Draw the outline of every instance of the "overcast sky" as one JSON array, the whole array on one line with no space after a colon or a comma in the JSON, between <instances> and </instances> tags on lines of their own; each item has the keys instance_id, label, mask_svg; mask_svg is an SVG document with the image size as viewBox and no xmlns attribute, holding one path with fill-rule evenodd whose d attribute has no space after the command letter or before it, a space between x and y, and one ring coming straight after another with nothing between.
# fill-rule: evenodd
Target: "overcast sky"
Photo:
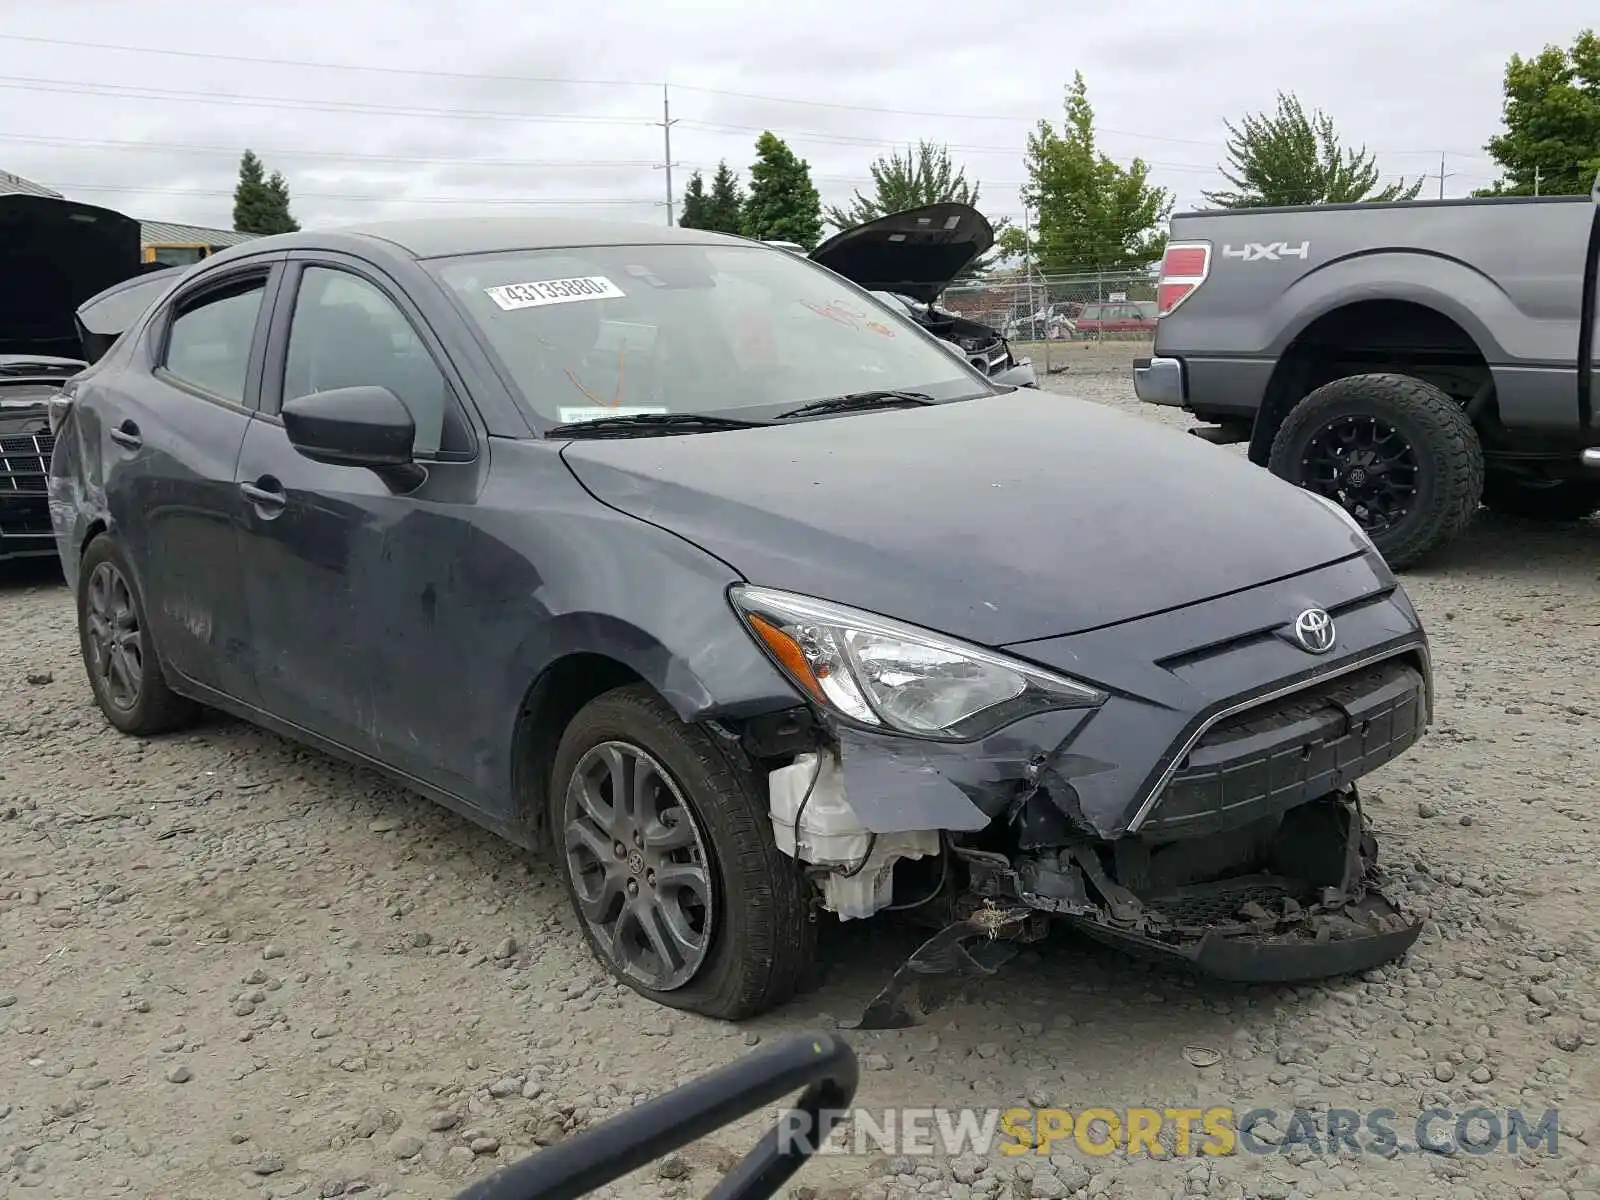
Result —
<instances>
[{"instance_id":1,"label":"overcast sky","mask_svg":"<svg viewBox=\"0 0 1600 1200\"><path fill-rule=\"evenodd\" d=\"M1280 88L1332 113L1346 139L1369 146L1389 176L1435 175L1445 152L1445 194L1462 195L1495 177L1482 143L1498 129L1505 58L1571 40L1600 10L1576 0L1349 0L1320 6L1269 0L1151 0L1143 4L873 0L772 3L761 0L591 0L586 4L424 3L151 0L138 4L59 0L43 5L8 4L0 35L0 167L135 217L229 227L238 155L248 145L289 178L295 214L306 227L382 217L596 208L619 218L665 222L661 80L670 83L675 192L697 166L709 174L721 157L744 172L761 129L773 129L809 162L825 202L845 202L878 153L923 137L945 142L981 185L989 215L1018 217L1024 136L1040 117L1060 123L1063 85L1081 68L1096 112L1102 151L1121 161L1142 156L1184 209L1218 184L1226 120L1272 105Z\"/></svg>"}]
</instances>

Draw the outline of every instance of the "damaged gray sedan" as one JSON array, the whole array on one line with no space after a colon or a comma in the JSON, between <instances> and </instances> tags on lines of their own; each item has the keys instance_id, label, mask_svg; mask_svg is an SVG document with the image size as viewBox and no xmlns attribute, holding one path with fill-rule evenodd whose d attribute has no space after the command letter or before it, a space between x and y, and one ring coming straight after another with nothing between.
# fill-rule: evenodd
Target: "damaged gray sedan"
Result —
<instances>
[{"instance_id":1,"label":"damaged gray sedan","mask_svg":"<svg viewBox=\"0 0 1600 1200\"><path fill-rule=\"evenodd\" d=\"M170 284L52 404L51 509L93 694L112 726L138 736L176 728L209 704L386 774L559 863L584 937L615 976L660 1003L736 1020L784 1003L812 973L819 910L850 920L912 915L936 929L868 1011L869 1025L913 1020L911 985L933 973L984 974L1053 921L1232 980L1300 980L1365 968L1405 952L1419 932L1383 898L1356 781L1413 745L1431 719L1428 640L1403 590L1357 526L1339 508L1190 439L1092 404L998 384L822 265L753 242L684 229L509 219L417 222L261 238L214 256ZM938 246L938 224L907 235Z\"/></svg>"}]
</instances>

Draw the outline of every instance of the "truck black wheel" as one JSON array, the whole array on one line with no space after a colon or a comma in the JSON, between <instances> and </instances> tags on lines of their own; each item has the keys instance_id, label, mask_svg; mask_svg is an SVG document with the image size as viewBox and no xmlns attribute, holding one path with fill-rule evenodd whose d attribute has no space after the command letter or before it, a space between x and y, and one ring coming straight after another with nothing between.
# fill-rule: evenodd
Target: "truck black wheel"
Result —
<instances>
[{"instance_id":1,"label":"truck black wheel","mask_svg":"<svg viewBox=\"0 0 1600 1200\"><path fill-rule=\"evenodd\" d=\"M145 616L146 609L125 554L109 534L101 533L90 541L81 559L77 579L77 607L81 654L96 703L110 724L124 734L147 736L173 731L193 724L201 710L196 703L172 691L166 682Z\"/></svg>"},{"instance_id":2,"label":"truck black wheel","mask_svg":"<svg viewBox=\"0 0 1600 1200\"><path fill-rule=\"evenodd\" d=\"M1412 377L1392 374L1366 374L1337 379L1311 392L1288 415L1273 441L1268 465L1274 475L1338 502L1359 522L1393 569L1408 567L1460 532L1476 512L1484 487L1484 461L1478 435L1459 404L1437 387Z\"/></svg>"},{"instance_id":3,"label":"truck black wheel","mask_svg":"<svg viewBox=\"0 0 1600 1200\"><path fill-rule=\"evenodd\" d=\"M1539 481L1491 472L1486 481L1482 499L1485 506L1496 512L1527 519L1562 522L1581 520L1600 510L1600 483L1588 480Z\"/></svg>"},{"instance_id":4,"label":"truck black wheel","mask_svg":"<svg viewBox=\"0 0 1600 1200\"><path fill-rule=\"evenodd\" d=\"M552 773L550 825L556 857L581 928L593 952L617 979L656 1003L729 1021L752 1017L779 1006L800 989L814 956L815 930L803 871L775 844L765 786L737 748L727 749L698 726L687 725L648 687L636 685L613 690L592 701L575 716L561 738Z\"/></svg>"}]
</instances>

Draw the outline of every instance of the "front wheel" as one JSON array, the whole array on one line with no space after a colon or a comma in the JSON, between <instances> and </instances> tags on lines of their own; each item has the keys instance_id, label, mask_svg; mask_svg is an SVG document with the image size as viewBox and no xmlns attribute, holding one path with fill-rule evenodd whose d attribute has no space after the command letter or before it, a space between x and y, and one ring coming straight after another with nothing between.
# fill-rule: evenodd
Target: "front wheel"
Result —
<instances>
[{"instance_id":1,"label":"front wheel","mask_svg":"<svg viewBox=\"0 0 1600 1200\"><path fill-rule=\"evenodd\" d=\"M1581 520L1600 510L1600 484L1590 480L1564 480L1542 481L1492 473L1486 481L1482 504L1493 511L1525 519L1564 522Z\"/></svg>"},{"instance_id":2,"label":"front wheel","mask_svg":"<svg viewBox=\"0 0 1600 1200\"><path fill-rule=\"evenodd\" d=\"M550 824L556 856L581 927L593 952L617 979L658 1004L735 1021L760 1014L787 1002L806 976L814 953L815 933L805 880L796 862L776 849L764 787L750 765L695 726L687 725L646 686L635 685L608 692L579 711L563 734L552 772Z\"/></svg>"},{"instance_id":3,"label":"front wheel","mask_svg":"<svg viewBox=\"0 0 1600 1200\"><path fill-rule=\"evenodd\" d=\"M1273 440L1268 465L1273 474L1337 502L1356 519L1392 568L1410 566L1461 531L1476 512L1484 486L1484 459L1477 433L1461 406L1439 388L1415 378L1390 374L1367 374L1337 379L1311 392L1288 415Z\"/></svg>"}]
</instances>

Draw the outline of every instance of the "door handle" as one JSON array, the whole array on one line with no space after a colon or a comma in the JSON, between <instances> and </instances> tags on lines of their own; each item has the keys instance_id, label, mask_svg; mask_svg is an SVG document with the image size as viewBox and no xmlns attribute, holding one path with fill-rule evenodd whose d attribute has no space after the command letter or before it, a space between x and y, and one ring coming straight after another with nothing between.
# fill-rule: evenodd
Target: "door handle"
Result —
<instances>
[{"instance_id":1,"label":"door handle","mask_svg":"<svg viewBox=\"0 0 1600 1200\"><path fill-rule=\"evenodd\" d=\"M142 439L137 425L132 420L124 420L119 427L112 428L109 432L109 436L115 443L128 449L139 449L142 445Z\"/></svg>"},{"instance_id":2,"label":"door handle","mask_svg":"<svg viewBox=\"0 0 1600 1200\"><path fill-rule=\"evenodd\" d=\"M262 508L278 510L286 504L286 495L282 490L248 482L239 484L241 493L254 504Z\"/></svg>"}]
</instances>

